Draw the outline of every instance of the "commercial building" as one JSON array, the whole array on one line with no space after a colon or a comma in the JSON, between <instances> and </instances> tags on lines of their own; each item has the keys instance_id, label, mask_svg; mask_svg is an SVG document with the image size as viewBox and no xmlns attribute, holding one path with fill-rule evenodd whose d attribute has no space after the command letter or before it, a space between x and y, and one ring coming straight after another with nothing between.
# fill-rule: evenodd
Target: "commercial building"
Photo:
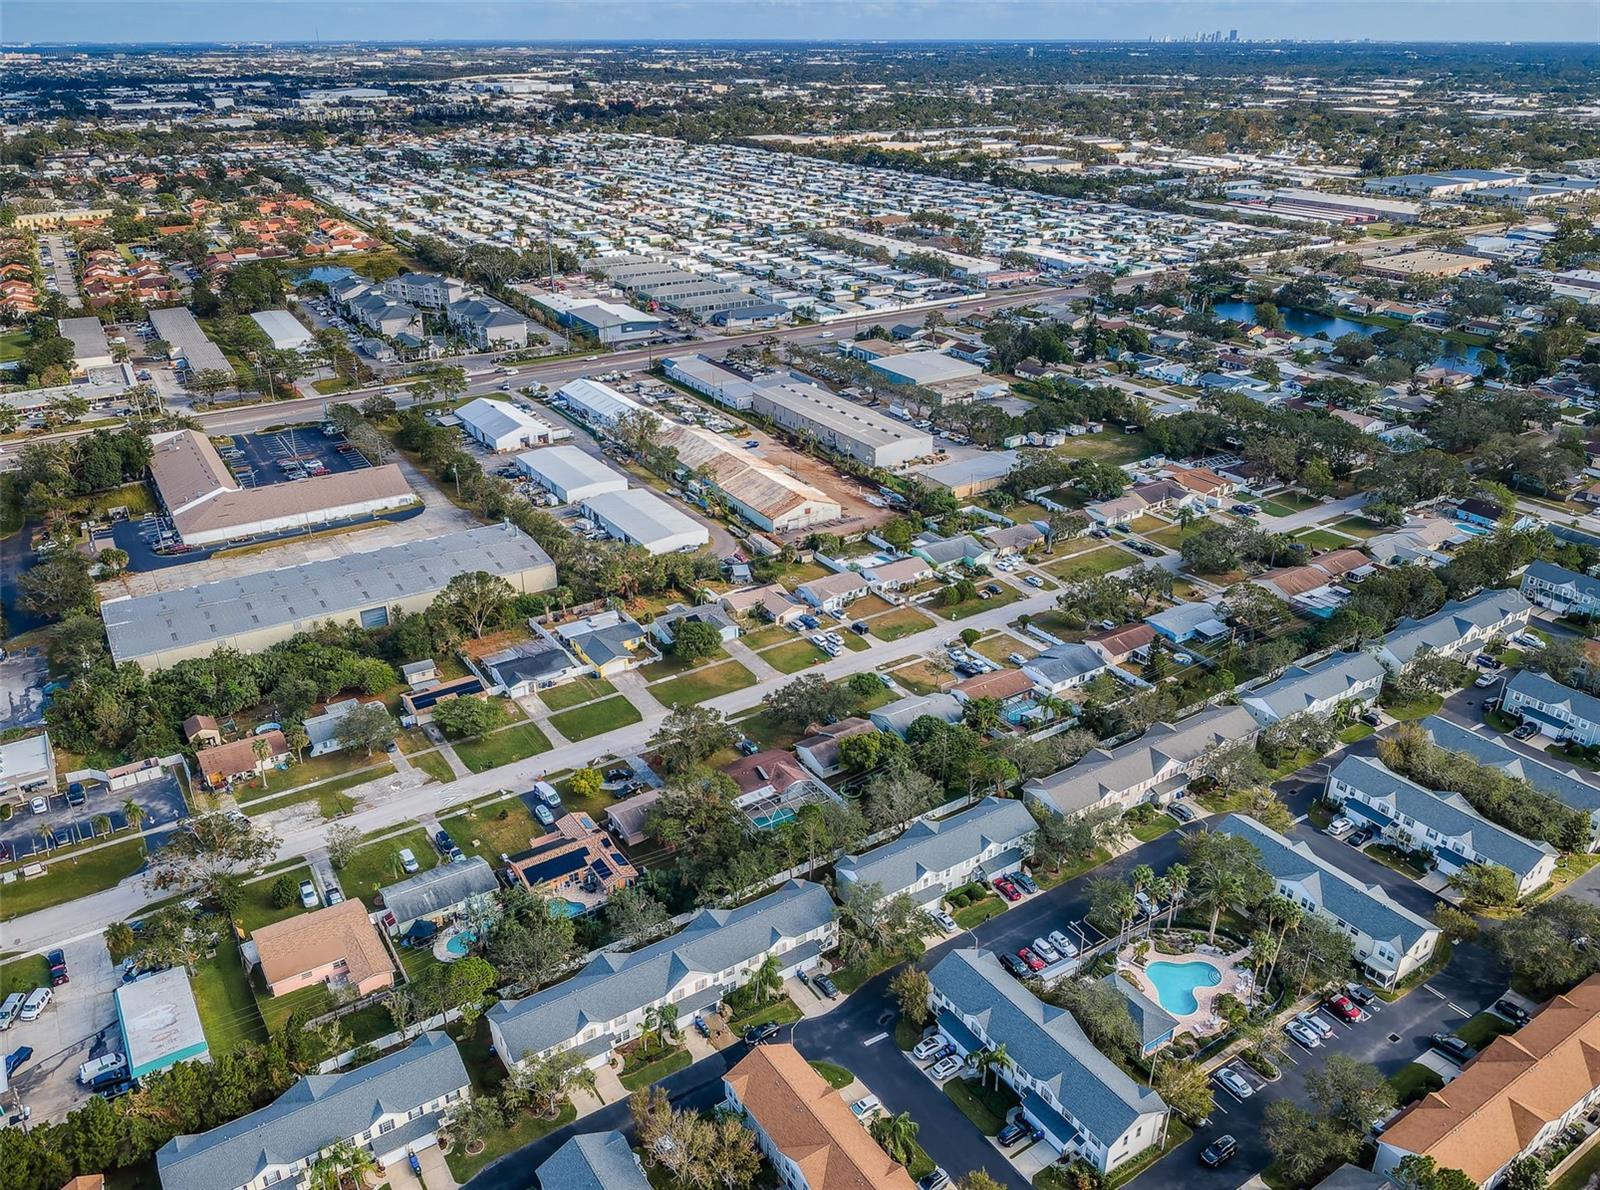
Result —
<instances>
[{"instance_id":1,"label":"commercial building","mask_svg":"<svg viewBox=\"0 0 1600 1190\"><path fill-rule=\"evenodd\" d=\"M205 333L191 312L185 307L150 309L148 316L157 337L169 344L169 354L179 367L192 372L206 370L222 371L232 375L233 370L226 357Z\"/></svg>"},{"instance_id":2,"label":"commercial building","mask_svg":"<svg viewBox=\"0 0 1600 1190\"><path fill-rule=\"evenodd\" d=\"M756 383L727 366L704 355L695 354L664 357L661 361L662 372L667 378L724 406L740 411L750 409Z\"/></svg>"},{"instance_id":3,"label":"commercial building","mask_svg":"<svg viewBox=\"0 0 1600 1190\"><path fill-rule=\"evenodd\" d=\"M315 341L311 332L294 317L292 313L284 309L275 309L252 313L251 317L266 335L276 351L304 351L313 345Z\"/></svg>"},{"instance_id":4,"label":"commercial building","mask_svg":"<svg viewBox=\"0 0 1600 1190\"><path fill-rule=\"evenodd\" d=\"M209 1061L209 1049L186 969L180 965L121 984L114 992L114 1003L129 1078L138 1079L186 1060Z\"/></svg>"},{"instance_id":5,"label":"commercial building","mask_svg":"<svg viewBox=\"0 0 1600 1190\"><path fill-rule=\"evenodd\" d=\"M1403 618L1378 647L1377 655L1390 669L1399 670L1426 650L1434 654L1462 655L1497 637L1503 637L1526 627L1532 604L1515 590L1488 589L1464 601L1450 601L1433 615L1419 619Z\"/></svg>"},{"instance_id":6,"label":"commercial building","mask_svg":"<svg viewBox=\"0 0 1600 1190\"><path fill-rule=\"evenodd\" d=\"M750 410L787 430L808 435L820 445L868 465L888 469L899 469L916 459L933 454L933 440L929 434L832 393L815 383L792 380L760 385L752 396Z\"/></svg>"},{"instance_id":7,"label":"commercial building","mask_svg":"<svg viewBox=\"0 0 1600 1190\"><path fill-rule=\"evenodd\" d=\"M795 879L769 895L733 909L703 909L678 933L632 952L602 952L576 975L521 999L502 1000L486 1014L496 1053L509 1069L531 1057L571 1049L593 1067L604 1063L617 1045L638 1036L648 1009L669 1002L676 1005L682 1018L716 1004L729 992L743 985L769 954L777 954L784 977L815 966L822 954L836 943L833 902L823 886Z\"/></svg>"},{"instance_id":8,"label":"commercial building","mask_svg":"<svg viewBox=\"0 0 1600 1190\"><path fill-rule=\"evenodd\" d=\"M1052 775L1027 781L1022 789L1026 798L1067 817L1101 805L1131 806L1141 801L1165 802L1187 787L1190 768L1206 752L1232 743L1253 741L1260 728L1248 711L1238 706L1211 708L1176 724L1155 723L1142 737L1111 750L1095 749L1070 767Z\"/></svg>"},{"instance_id":9,"label":"commercial building","mask_svg":"<svg viewBox=\"0 0 1600 1190\"><path fill-rule=\"evenodd\" d=\"M1520 587L1520 592L1532 602L1561 614L1571 614L1588 617L1600 617L1600 578L1571 570L1542 560L1537 560L1527 565Z\"/></svg>"},{"instance_id":10,"label":"commercial building","mask_svg":"<svg viewBox=\"0 0 1600 1190\"><path fill-rule=\"evenodd\" d=\"M841 897L852 888L876 884L887 898L905 893L920 905L934 905L944 894L979 876L989 879L1018 869L1026 857L1028 842L1038 826L1023 802L990 796L971 808L941 820L925 819L918 821L896 840L858 855L846 855L836 863L836 883Z\"/></svg>"},{"instance_id":11,"label":"commercial building","mask_svg":"<svg viewBox=\"0 0 1600 1190\"><path fill-rule=\"evenodd\" d=\"M556 401L592 425L603 428L614 426L619 419L627 414L644 411L644 407L607 384L585 378L581 378L568 382L555 393Z\"/></svg>"},{"instance_id":12,"label":"commercial building","mask_svg":"<svg viewBox=\"0 0 1600 1190\"><path fill-rule=\"evenodd\" d=\"M1505 713L1535 724L1543 735L1559 740L1568 740L1587 746L1600 745L1600 698L1566 686L1542 674L1524 669L1512 676L1505 685L1501 709Z\"/></svg>"},{"instance_id":13,"label":"commercial building","mask_svg":"<svg viewBox=\"0 0 1600 1190\"><path fill-rule=\"evenodd\" d=\"M692 272L647 257L619 255L585 261L585 269L603 274L614 285L637 297L659 306L679 311L702 322L717 313L762 305L761 301L745 290L710 276Z\"/></svg>"},{"instance_id":14,"label":"commercial building","mask_svg":"<svg viewBox=\"0 0 1600 1190\"><path fill-rule=\"evenodd\" d=\"M521 473L553 494L564 504L579 503L593 496L627 490L627 478L590 454L574 446L553 446L517 455L516 466Z\"/></svg>"},{"instance_id":15,"label":"commercial building","mask_svg":"<svg viewBox=\"0 0 1600 1190\"><path fill-rule=\"evenodd\" d=\"M421 611L459 574L482 570L503 578L520 594L551 589L556 585L555 566L536 542L513 526L503 523L293 566L252 572L236 577L144 596L107 600L100 605L112 654L118 664L133 660L149 671L164 668L186 658L206 656L223 644L243 652L255 652L323 623L355 622L368 629L387 626L394 608L404 612Z\"/></svg>"},{"instance_id":16,"label":"commercial building","mask_svg":"<svg viewBox=\"0 0 1600 1190\"><path fill-rule=\"evenodd\" d=\"M115 362L102 322L95 317L61 318L58 323L60 335L71 343L75 370L83 371L93 368L109 367Z\"/></svg>"},{"instance_id":17,"label":"commercial building","mask_svg":"<svg viewBox=\"0 0 1600 1190\"><path fill-rule=\"evenodd\" d=\"M563 427L554 427L508 402L479 397L454 410L467 434L494 453L548 444L570 436L570 431Z\"/></svg>"},{"instance_id":18,"label":"commercial building","mask_svg":"<svg viewBox=\"0 0 1600 1190\"><path fill-rule=\"evenodd\" d=\"M926 350L886 356L870 361L869 367L885 376L892 383L906 385L936 386L953 382L970 381L983 374L983 369L975 364L940 351Z\"/></svg>"},{"instance_id":19,"label":"commercial building","mask_svg":"<svg viewBox=\"0 0 1600 1190\"><path fill-rule=\"evenodd\" d=\"M700 483L702 475L734 510L759 528L774 532L796 532L839 519L843 515L840 503L821 490L769 464L720 435L696 426L674 426L660 436L661 446L675 448L677 465L692 476L685 484Z\"/></svg>"},{"instance_id":20,"label":"commercial building","mask_svg":"<svg viewBox=\"0 0 1600 1190\"><path fill-rule=\"evenodd\" d=\"M382 514L416 504L418 500L396 463L243 488L205 434L191 430L178 430L151 436L150 474L161 502L183 543L192 547L213 546L229 541L260 537Z\"/></svg>"},{"instance_id":21,"label":"commercial building","mask_svg":"<svg viewBox=\"0 0 1600 1190\"><path fill-rule=\"evenodd\" d=\"M659 337L670 327L667 320L625 304L534 290L527 295L535 305L549 312L560 326L607 346L636 343Z\"/></svg>"},{"instance_id":22,"label":"commercial building","mask_svg":"<svg viewBox=\"0 0 1600 1190\"><path fill-rule=\"evenodd\" d=\"M431 1147L451 1112L471 1094L471 1080L453 1040L444 1032L419 1035L408 1047L342 1073L303 1076L274 1103L204 1134L176 1136L155 1154L162 1190L257 1190L272 1183L298 1188L320 1155L342 1142L351 1143L385 1166L404 1162L408 1152Z\"/></svg>"},{"instance_id":23,"label":"commercial building","mask_svg":"<svg viewBox=\"0 0 1600 1190\"><path fill-rule=\"evenodd\" d=\"M0 800L19 800L36 789L54 789L56 784L55 756L48 732L0 742Z\"/></svg>"},{"instance_id":24,"label":"commercial building","mask_svg":"<svg viewBox=\"0 0 1600 1190\"><path fill-rule=\"evenodd\" d=\"M1392 1121L1378 1138L1373 1172L1391 1174L1406 1156L1428 1157L1440 1167L1458 1169L1483 1188L1496 1187L1511 1162L1548 1145L1600 1102L1600 1078L1595 1069L1595 1054L1600 1051L1600 976L1592 976L1567 993L1549 1001L1516 1033L1495 1038L1442 1091L1430 1092Z\"/></svg>"},{"instance_id":25,"label":"commercial building","mask_svg":"<svg viewBox=\"0 0 1600 1190\"><path fill-rule=\"evenodd\" d=\"M1486 269L1490 263L1481 257L1430 249L1421 249L1388 256L1369 258L1363 263L1363 271L1379 277L1400 280L1409 280L1419 277L1448 278Z\"/></svg>"},{"instance_id":26,"label":"commercial building","mask_svg":"<svg viewBox=\"0 0 1600 1190\"><path fill-rule=\"evenodd\" d=\"M1507 869L1516 879L1519 898L1549 882L1560 854L1547 843L1527 839L1483 817L1458 793L1431 791L1386 768L1378 759L1348 754L1327 776L1326 799L1376 826L1384 838L1398 842L1407 849L1430 853L1445 876L1471 865L1492 865Z\"/></svg>"},{"instance_id":27,"label":"commercial building","mask_svg":"<svg viewBox=\"0 0 1600 1190\"><path fill-rule=\"evenodd\" d=\"M1279 893L1305 910L1328 921L1350 937L1357 961L1372 980L1389 989L1426 965L1439 943L1439 927L1396 902L1379 884L1366 885L1344 869L1318 856L1306 842L1289 839L1247 816L1231 814L1216 827L1219 831L1250 842L1257 850Z\"/></svg>"},{"instance_id":28,"label":"commercial building","mask_svg":"<svg viewBox=\"0 0 1600 1190\"><path fill-rule=\"evenodd\" d=\"M963 1058L1003 1045L1011 1061L996 1072L1020 1098L1022 1116L1044 1132L1046 1142L1059 1153L1080 1158L1106 1175L1165 1139L1169 1110L1157 1092L1141 1085L1095 1047L1068 1011L1038 999L987 950L959 949L948 954L932 969L930 1005L941 1033Z\"/></svg>"},{"instance_id":29,"label":"commercial building","mask_svg":"<svg viewBox=\"0 0 1600 1190\"><path fill-rule=\"evenodd\" d=\"M536 1185L564 1190L650 1190L650 1184L637 1155L622 1132L612 1130L604 1132L580 1133L571 1137L535 1169Z\"/></svg>"},{"instance_id":30,"label":"commercial building","mask_svg":"<svg viewBox=\"0 0 1600 1190\"><path fill-rule=\"evenodd\" d=\"M1344 705L1368 707L1377 699L1388 671L1380 661L1368 653L1336 653L1308 667L1293 664L1277 679L1240 695L1239 701L1263 727L1298 714L1327 715Z\"/></svg>"},{"instance_id":31,"label":"commercial building","mask_svg":"<svg viewBox=\"0 0 1600 1190\"><path fill-rule=\"evenodd\" d=\"M823 1079L791 1043L755 1046L724 1075L725 1103L755 1135L758 1146L787 1190L916 1190L904 1167L892 1160L846 1104L839 1092Z\"/></svg>"},{"instance_id":32,"label":"commercial building","mask_svg":"<svg viewBox=\"0 0 1600 1190\"><path fill-rule=\"evenodd\" d=\"M269 995L278 997L321 983L333 988L349 988L360 997L393 985L394 969L387 950L360 900L352 899L260 927L240 946L240 955L248 970L258 968Z\"/></svg>"},{"instance_id":33,"label":"commercial building","mask_svg":"<svg viewBox=\"0 0 1600 1190\"><path fill-rule=\"evenodd\" d=\"M631 489L623 491L605 492L585 498L582 502L583 512L610 536L639 545L654 555L672 552L689 552L709 544L710 536L706 527L680 511L655 494L641 489Z\"/></svg>"}]
</instances>

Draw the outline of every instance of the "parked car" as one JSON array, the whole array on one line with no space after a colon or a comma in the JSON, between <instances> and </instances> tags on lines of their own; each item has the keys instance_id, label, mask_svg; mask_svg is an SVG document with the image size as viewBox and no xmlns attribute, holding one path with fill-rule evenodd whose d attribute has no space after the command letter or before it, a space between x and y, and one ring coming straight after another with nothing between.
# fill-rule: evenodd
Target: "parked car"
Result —
<instances>
[{"instance_id":1,"label":"parked car","mask_svg":"<svg viewBox=\"0 0 1600 1190\"><path fill-rule=\"evenodd\" d=\"M1001 953L1000 960L1010 974L1019 979L1028 977L1030 972L1026 963L1015 955L1008 953Z\"/></svg>"},{"instance_id":2,"label":"parked car","mask_svg":"<svg viewBox=\"0 0 1600 1190\"><path fill-rule=\"evenodd\" d=\"M312 880L303 880L299 886L299 893L302 906L307 909L316 908L319 904L318 894Z\"/></svg>"},{"instance_id":3,"label":"parked car","mask_svg":"<svg viewBox=\"0 0 1600 1190\"><path fill-rule=\"evenodd\" d=\"M1074 941L1062 931L1056 930L1050 932L1047 937L1049 941L1063 956L1068 958L1075 957L1078 952L1078 947Z\"/></svg>"},{"instance_id":4,"label":"parked car","mask_svg":"<svg viewBox=\"0 0 1600 1190\"><path fill-rule=\"evenodd\" d=\"M1023 581L1031 587L1040 588L1043 586L1043 581L1038 576L1032 575L1026 575Z\"/></svg>"},{"instance_id":5,"label":"parked car","mask_svg":"<svg viewBox=\"0 0 1600 1190\"><path fill-rule=\"evenodd\" d=\"M1527 1024L1532 1016L1523 1008L1506 998L1493 1004L1492 1011L1520 1027Z\"/></svg>"},{"instance_id":6,"label":"parked car","mask_svg":"<svg viewBox=\"0 0 1600 1190\"><path fill-rule=\"evenodd\" d=\"M1332 1025L1312 1011L1306 1011L1297 1015L1296 1019L1315 1031L1321 1038L1330 1039L1335 1036L1335 1031Z\"/></svg>"},{"instance_id":7,"label":"parked car","mask_svg":"<svg viewBox=\"0 0 1600 1190\"><path fill-rule=\"evenodd\" d=\"M32 1058L34 1052L32 1047L24 1045L19 1047L5 1057L5 1073L8 1078L22 1065Z\"/></svg>"},{"instance_id":8,"label":"parked car","mask_svg":"<svg viewBox=\"0 0 1600 1190\"><path fill-rule=\"evenodd\" d=\"M1031 1129L1020 1121L1014 1121L1005 1125L994 1137L995 1141L1003 1147L1009 1147L1023 1140L1031 1135Z\"/></svg>"},{"instance_id":9,"label":"parked car","mask_svg":"<svg viewBox=\"0 0 1600 1190\"><path fill-rule=\"evenodd\" d=\"M1322 1036L1301 1018L1296 1018L1285 1024L1285 1031L1287 1035L1307 1049L1318 1049L1322 1043Z\"/></svg>"},{"instance_id":10,"label":"parked car","mask_svg":"<svg viewBox=\"0 0 1600 1190\"><path fill-rule=\"evenodd\" d=\"M1477 1050L1455 1034L1441 1032L1433 1034L1430 1038L1430 1046L1460 1064L1464 1064L1476 1056Z\"/></svg>"},{"instance_id":11,"label":"parked car","mask_svg":"<svg viewBox=\"0 0 1600 1190\"><path fill-rule=\"evenodd\" d=\"M1236 1071L1225 1065L1216 1072L1216 1079L1223 1087L1236 1097L1240 1099L1246 1099L1254 1095L1254 1090L1248 1081Z\"/></svg>"},{"instance_id":12,"label":"parked car","mask_svg":"<svg viewBox=\"0 0 1600 1190\"><path fill-rule=\"evenodd\" d=\"M1039 937L1034 939L1031 945L1034 952L1048 964L1052 964L1060 961L1062 957L1061 953L1044 937Z\"/></svg>"},{"instance_id":13,"label":"parked car","mask_svg":"<svg viewBox=\"0 0 1600 1190\"><path fill-rule=\"evenodd\" d=\"M65 796L69 806L75 807L84 805L86 801L86 796L82 782L70 782Z\"/></svg>"},{"instance_id":14,"label":"parked car","mask_svg":"<svg viewBox=\"0 0 1600 1190\"><path fill-rule=\"evenodd\" d=\"M540 801L534 807L534 814L538 821L544 826L548 827L553 826L555 820L555 816L549 807Z\"/></svg>"},{"instance_id":15,"label":"parked car","mask_svg":"<svg viewBox=\"0 0 1600 1190\"><path fill-rule=\"evenodd\" d=\"M1335 994L1327 999L1324 1004L1325 1009L1340 1019L1353 1024L1362 1018L1361 1010L1348 998L1342 994Z\"/></svg>"},{"instance_id":16,"label":"parked car","mask_svg":"<svg viewBox=\"0 0 1600 1190\"><path fill-rule=\"evenodd\" d=\"M779 1026L771 1021L761 1024L752 1026L745 1031L744 1038L745 1042L752 1045L760 1044L776 1036L779 1031Z\"/></svg>"},{"instance_id":17,"label":"parked car","mask_svg":"<svg viewBox=\"0 0 1600 1190\"><path fill-rule=\"evenodd\" d=\"M71 982L63 950L57 949L49 952L46 957L49 970L52 988Z\"/></svg>"},{"instance_id":18,"label":"parked car","mask_svg":"<svg viewBox=\"0 0 1600 1190\"><path fill-rule=\"evenodd\" d=\"M633 776L631 768L614 767L609 769L604 773L604 777L607 782L616 782L625 781Z\"/></svg>"},{"instance_id":19,"label":"parked car","mask_svg":"<svg viewBox=\"0 0 1600 1190\"><path fill-rule=\"evenodd\" d=\"M399 858L403 871L408 874L415 873L419 870L420 864L411 848L402 848L399 852Z\"/></svg>"},{"instance_id":20,"label":"parked car","mask_svg":"<svg viewBox=\"0 0 1600 1190\"><path fill-rule=\"evenodd\" d=\"M918 1190L943 1190L951 1184L949 1176L941 1167L936 1167L933 1171L925 1175L916 1182Z\"/></svg>"},{"instance_id":21,"label":"parked car","mask_svg":"<svg viewBox=\"0 0 1600 1190\"><path fill-rule=\"evenodd\" d=\"M1494 673L1485 673L1480 675L1474 680L1473 684L1475 688L1487 688L1495 685L1499 679Z\"/></svg>"},{"instance_id":22,"label":"parked car","mask_svg":"<svg viewBox=\"0 0 1600 1190\"><path fill-rule=\"evenodd\" d=\"M1326 829L1326 833L1336 839L1342 838L1354 831L1356 825L1353 820L1344 815L1339 815L1332 820Z\"/></svg>"},{"instance_id":23,"label":"parked car","mask_svg":"<svg viewBox=\"0 0 1600 1190\"><path fill-rule=\"evenodd\" d=\"M883 1110L881 1102L875 1095L869 1094L851 1104L851 1110L858 1120L865 1122L873 1115Z\"/></svg>"},{"instance_id":24,"label":"parked car","mask_svg":"<svg viewBox=\"0 0 1600 1190\"><path fill-rule=\"evenodd\" d=\"M1236 1155L1238 1146L1234 1136L1224 1135L1215 1139L1203 1149L1200 1155L1201 1162L1210 1168L1216 1168L1224 1164Z\"/></svg>"},{"instance_id":25,"label":"parked car","mask_svg":"<svg viewBox=\"0 0 1600 1190\"><path fill-rule=\"evenodd\" d=\"M48 798L43 797L33 797L30 801L30 809L33 814L42 814L47 812L49 808Z\"/></svg>"},{"instance_id":26,"label":"parked car","mask_svg":"<svg viewBox=\"0 0 1600 1190\"><path fill-rule=\"evenodd\" d=\"M80 1083L89 1085L102 1076L124 1071L127 1065L127 1060L122 1053L108 1053L86 1061L78 1067L77 1078Z\"/></svg>"},{"instance_id":27,"label":"parked car","mask_svg":"<svg viewBox=\"0 0 1600 1190\"><path fill-rule=\"evenodd\" d=\"M451 836L445 831L441 829L434 834L434 844L441 854L448 855L456 848Z\"/></svg>"},{"instance_id":28,"label":"parked car","mask_svg":"<svg viewBox=\"0 0 1600 1190\"><path fill-rule=\"evenodd\" d=\"M1348 984L1345 989L1345 995L1355 1003L1364 1007L1373 1003L1377 998L1376 992L1362 984Z\"/></svg>"},{"instance_id":29,"label":"parked car","mask_svg":"<svg viewBox=\"0 0 1600 1190\"><path fill-rule=\"evenodd\" d=\"M993 883L995 888L1007 901L1012 902L1020 901L1022 894L1010 880L1003 877L996 879Z\"/></svg>"},{"instance_id":30,"label":"parked car","mask_svg":"<svg viewBox=\"0 0 1600 1190\"><path fill-rule=\"evenodd\" d=\"M345 899L341 889L336 886L332 886L326 891L325 898L325 902L329 907L342 903Z\"/></svg>"},{"instance_id":31,"label":"parked car","mask_svg":"<svg viewBox=\"0 0 1600 1190\"><path fill-rule=\"evenodd\" d=\"M1382 721L1380 716L1376 711L1370 710L1363 713L1359 716L1359 721L1370 726L1376 727L1381 726Z\"/></svg>"},{"instance_id":32,"label":"parked car","mask_svg":"<svg viewBox=\"0 0 1600 1190\"><path fill-rule=\"evenodd\" d=\"M1349 845L1358 849L1362 848L1376 836L1376 827L1369 825L1358 829L1344 840Z\"/></svg>"},{"instance_id":33,"label":"parked car","mask_svg":"<svg viewBox=\"0 0 1600 1190\"><path fill-rule=\"evenodd\" d=\"M839 992L837 987L828 975L816 975L812 981L814 986L826 999L833 1000L839 997Z\"/></svg>"},{"instance_id":34,"label":"parked car","mask_svg":"<svg viewBox=\"0 0 1600 1190\"><path fill-rule=\"evenodd\" d=\"M1167 806L1166 812L1181 824L1186 824L1195 820L1195 812L1183 803L1174 801Z\"/></svg>"},{"instance_id":35,"label":"parked car","mask_svg":"<svg viewBox=\"0 0 1600 1190\"><path fill-rule=\"evenodd\" d=\"M936 926L943 932L947 934L956 932L958 926L952 916L947 912L941 909L929 910L929 916Z\"/></svg>"},{"instance_id":36,"label":"parked car","mask_svg":"<svg viewBox=\"0 0 1600 1190\"><path fill-rule=\"evenodd\" d=\"M930 1074L934 1079L941 1081L948 1079L958 1073L962 1066L962 1060L952 1055L941 1060L928 1069Z\"/></svg>"},{"instance_id":37,"label":"parked car","mask_svg":"<svg viewBox=\"0 0 1600 1190\"><path fill-rule=\"evenodd\" d=\"M1025 946L1018 949L1017 956L1028 968L1032 972L1042 971L1046 965L1045 961L1029 947Z\"/></svg>"},{"instance_id":38,"label":"parked car","mask_svg":"<svg viewBox=\"0 0 1600 1190\"><path fill-rule=\"evenodd\" d=\"M1030 895L1037 894L1040 890L1035 881L1026 872L1018 871L1010 874L1011 881L1024 892Z\"/></svg>"},{"instance_id":39,"label":"parked car","mask_svg":"<svg viewBox=\"0 0 1600 1190\"><path fill-rule=\"evenodd\" d=\"M1512 733L1513 738L1519 740L1526 740L1537 734L1538 728L1536 724L1530 723L1524 723L1517 727Z\"/></svg>"},{"instance_id":40,"label":"parked car","mask_svg":"<svg viewBox=\"0 0 1600 1190\"><path fill-rule=\"evenodd\" d=\"M919 1041L912 1051L912 1055L916 1060L925 1061L932 1059L946 1044L941 1036L935 1035Z\"/></svg>"}]
</instances>

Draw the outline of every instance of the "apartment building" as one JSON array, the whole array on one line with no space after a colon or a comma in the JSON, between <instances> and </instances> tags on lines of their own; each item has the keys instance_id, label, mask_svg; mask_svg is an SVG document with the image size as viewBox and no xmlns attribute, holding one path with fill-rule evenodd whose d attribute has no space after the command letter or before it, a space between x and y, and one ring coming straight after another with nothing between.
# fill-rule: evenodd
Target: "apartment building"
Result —
<instances>
[{"instance_id":1,"label":"apartment building","mask_svg":"<svg viewBox=\"0 0 1600 1190\"><path fill-rule=\"evenodd\" d=\"M1293 665L1277 679L1241 695L1239 701L1263 728L1297 714L1328 715L1344 705L1365 709L1377 700L1388 671L1375 657L1365 653L1336 653L1308 667Z\"/></svg>"},{"instance_id":2,"label":"apartment building","mask_svg":"<svg viewBox=\"0 0 1600 1190\"><path fill-rule=\"evenodd\" d=\"M1501 708L1504 713L1520 717L1537 725L1541 734L1559 740L1568 740L1587 746L1600 745L1600 698L1564 685L1545 675L1528 670L1520 670L1506 682Z\"/></svg>"},{"instance_id":3,"label":"apartment building","mask_svg":"<svg viewBox=\"0 0 1600 1190\"><path fill-rule=\"evenodd\" d=\"M1588 617L1600 616L1600 578L1571 570L1542 560L1537 560L1527 565L1520 587L1521 593L1534 603L1560 614L1571 614Z\"/></svg>"},{"instance_id":4,"label":"apartment building","mask_svg":"<svg viewBox=\"0 0 1600 1190\"><path fill-rule=\"evenodd\" d=\"M1403 618L1375 651L1378 658L1392 670L1401 669L1425 650L1435 654L1460 655L1468 654L1494 638L1507 636L1526 627L1532 604L1518 591L1490 589L1464 600L1447 602L1437 613L1420 619Z\"/></svg>"},{"instance_id":5,"label":"apartment building","mask_svg":"<svg viewBox=\"0 0 1600 1190\"><path fill-rule=\"evenodd\" d=\"M858 855L846 855L836 863L836 884L841 897L851 889L876 884L887 899L904 893L920 905L933 905L948 892L975 878L989 879L1019 869L1028 853L1029 841L1038 827L1026 806L1020 801L990 796L971 808L941 820L921 819L894 841Z\"/></svg>"}]
</instances>

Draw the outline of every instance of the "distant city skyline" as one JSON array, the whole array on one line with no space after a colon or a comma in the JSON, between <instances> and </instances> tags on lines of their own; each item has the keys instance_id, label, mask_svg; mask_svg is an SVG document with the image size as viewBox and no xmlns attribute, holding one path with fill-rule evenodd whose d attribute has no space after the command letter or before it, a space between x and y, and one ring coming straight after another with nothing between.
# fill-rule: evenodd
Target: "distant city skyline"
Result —
<instances>
[{"instance_id":1,"label":"distant city skyline","mask_svg":"<svg viewBox=\"0 0 1600 1190\"><path fill-rule=\"evenodd\" d=\"M146 0L6 0L3 43L151 44L247 41L306 42L774 40L780 41L1029 40L1211 39L1265 40L1431 42L1594 42L1600 39L1600 8L1591 0L1085 0L580 0L341 0Z\"/></svg>"}]
</instances>

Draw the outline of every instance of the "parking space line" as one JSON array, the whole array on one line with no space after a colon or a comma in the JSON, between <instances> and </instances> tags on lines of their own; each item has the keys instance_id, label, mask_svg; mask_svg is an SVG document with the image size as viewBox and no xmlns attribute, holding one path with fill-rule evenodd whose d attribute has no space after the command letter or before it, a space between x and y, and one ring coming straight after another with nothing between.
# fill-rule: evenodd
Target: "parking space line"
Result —
<instances>
[{"instance_id":1,"label":"parking space line","mask_svg":"<svg viewBox=\"0 0 1600 1190\"><path fill-rule=\"evenodd\" d=\"M888 1032L881 1032L861 1041L861 1045L864 1047L872 1046L888 1038Z\"/></svg>"},{"instance_id":2,"label":"parking space line","mask_svg":"<svg viewBox=\"0 0 1600 1190\"><path fill-rule=\"evenodd\" d=\"M1426 991L1433 995L1440 1000L1446 1000L1444 994L1435 989L1427 982L1420 986Z\"/></svg>"}]
</instances>

